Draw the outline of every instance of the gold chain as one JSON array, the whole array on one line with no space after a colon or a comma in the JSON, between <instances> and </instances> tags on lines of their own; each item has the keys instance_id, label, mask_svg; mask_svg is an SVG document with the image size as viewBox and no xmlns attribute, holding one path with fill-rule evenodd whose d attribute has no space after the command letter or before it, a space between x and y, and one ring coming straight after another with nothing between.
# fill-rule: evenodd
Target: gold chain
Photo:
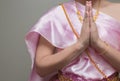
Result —
<instances>
[{"instance_id":1,"label":"gold chain","mask_svg":"<svg viewBox=\"0 0 120 81\"><path fill-rule=\"evenodd\" d=\"M83 18L80 11L78 10L77 5L77 1L75 0L75 4L77 11L76 13L78 17L81 22L83 21ZM101 3L101 0L99 0L99 2L97 10L93 18L94 20L95 21L96 21L99 15L99 11Z\"/></svg>"}]
</instances>

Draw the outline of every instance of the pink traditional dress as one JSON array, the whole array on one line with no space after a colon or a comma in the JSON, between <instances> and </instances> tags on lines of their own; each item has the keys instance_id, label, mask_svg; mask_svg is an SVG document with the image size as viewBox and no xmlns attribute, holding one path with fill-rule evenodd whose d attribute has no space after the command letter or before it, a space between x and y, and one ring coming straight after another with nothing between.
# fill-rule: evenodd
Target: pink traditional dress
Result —
<instances>
[{"instance_id":1,"label":"pink traditional dress","mask_svg":"<svg viewBox=\"0 0 120 81\"><path fill-rule=\"evenodd\" d=\"M34 61L36 49L38 42L40 36L44 37L47 40L54 46L57 48L56 51L57 52L58 52L69 46L73 44L77 41L77 38L73 32L68 21L61 5L60 5L53 8L40 18L39 20L31 29L27 34L25 39L28 49L29 52L31 56L32 62L31 71L31 75L29 81L59 81L58 77L56 76L57 74L57 72L55 72L45 77L42 77L37 74L35 70ZM92 63L90 59L90 58L91 57L94 61L100 70L108 77L109 77L113 76L116 72L116 70L101 56L92 48L90 46L88 49L90 54L90 57L86 54L86 52L84 52L78 57L69 64L62 68L64 69L61 70L61 74L71 79L71 81L106 81L106 79L104 79L104 77L96 68ZM110 45L118 50L120 50L120 22L119 22L110 16L100 12L100 14L97 19L96 22L98 29L99 35L102 40L107 42ZM67 14L74 27L74 28L80 36L82 24L79 20L76 13L76 8L74 0L63 4ZM85 6L77 2L78 8L80 10L82 15L84 16ZM95 13L95 11L93 8L93 12Z\"/></svg>"}]
</instances>

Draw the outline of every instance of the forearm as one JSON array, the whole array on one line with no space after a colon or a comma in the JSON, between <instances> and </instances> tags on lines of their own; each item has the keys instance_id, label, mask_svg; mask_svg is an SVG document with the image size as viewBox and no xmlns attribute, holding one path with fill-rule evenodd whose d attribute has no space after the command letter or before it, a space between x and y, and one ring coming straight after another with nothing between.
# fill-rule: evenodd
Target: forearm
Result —
<instances>
[{"instance_id":1,"label":"forearm","mask_svg":"<svg viewBox=\"0 0 120 81\"><path fill-rule=\"evenodd\" d=\"M103 54L101 54L103 58L105 58L113 67L119 71L120 71L120 51L119 51L116 49L112 47L108 44L108 45L104 43L104 42L100 40L98 44L97 51L98 49L98 52L102 53L100 52L105 51L105 53Z\"/></svg>"},{"instance_id":2,"label":"forearm","mask_svg":"<svg viewBox=\"0 0 120 81\"><path fill-rule=\"evenodd\" d=\"M63 68L65 66L77 57L82 53L85 49L83 45L79 43L76 43L72 45L59 52L45 57L41 60L39 61L39 65L38 70L39 68L39 73L41 73L41 76L44 76L56 71L59 69Z\"/></svg>"}]
</instances>

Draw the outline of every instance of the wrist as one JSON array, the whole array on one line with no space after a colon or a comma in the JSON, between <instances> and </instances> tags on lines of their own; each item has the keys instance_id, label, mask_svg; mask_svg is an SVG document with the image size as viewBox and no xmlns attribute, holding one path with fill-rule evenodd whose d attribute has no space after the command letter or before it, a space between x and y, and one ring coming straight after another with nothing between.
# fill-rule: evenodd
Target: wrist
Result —
<instances>
[{"instance_id":1,"label":"wrist","mask_svg":"<svg viewBox=\"0 0 120 81\"><path fill-rule=\"evenodd\" d=\"M95 48L93 49L98 50L102 48L102 40L98 39L96 42L92 42L91 44L92 48Z\"/></svg>"},{"instance_id":2,"label":"wrist","mask_svg":"<svg viewBox=\"0 0 120 81\"><path fill-rule=\"evenodd\" d=\"M99 52L100 55L106 55L104 54L108 53L109 46L110 45L105 42L105 41L101 42L104 44L100 47L102 47L102 51Z\"/></svg>"},{"instance_id":3,"label":"wrist","mask_svg":"<svg viewBox=\"0 0 120 81\"><path fill-rule=\"evenodd\" d=\"M97 48L101 46L102 42L102 40L100 39L95 40L97 41L92 41L91 44L92 47L94 48L98 47Z\"/></svg>"},{"instance_id":4,"label":"wrist","mask_svg":"<svg viewBox=\"0 0 120 81\"><path fill-rule=\"evenodd\" d=\"M84 49L85 49L85 46L82 42L78 41L80 42L76 42L75 45L75 49L79 51L79 50Z\"/></svg>"},{"instance_id":5,"label":"wrist","mask_svg":"<svg viewBox=\"0 0 120 81\"><path fill-rule=\"evenodd\" d=\"M105 41L99 40L96 45L95 49L101 54L103 54L108 50L106 50L108 47L108 45Z\"/></svg>"}]
</instances>

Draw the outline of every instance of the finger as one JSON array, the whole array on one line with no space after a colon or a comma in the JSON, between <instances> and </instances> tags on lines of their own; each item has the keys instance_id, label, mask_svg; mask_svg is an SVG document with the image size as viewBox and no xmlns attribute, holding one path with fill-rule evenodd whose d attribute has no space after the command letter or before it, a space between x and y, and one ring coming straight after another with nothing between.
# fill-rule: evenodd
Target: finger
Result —
<instances>
[{"instance_id":1,"label":"finger","mask_svg":"<svg viewBox=\"0 0 120 81\"><path fill-rule=\"evenodd\" d=\"M89 8L89 19L90 23L93 22L94 22L93 15L92 7L92 3L93 2L89 1L89 6L88 4Z\"/></svg>"},{"instance_id":2,"label":"finger","mask_svg":"<svg viewBox=\"0 0 120 81\"><path fill-rule=\"evenodd\" d=\"M88 7L89 9L88 4L90 2L86 1L85 14L84 18L84 22L89 22L89 14L88 9Z\"/></svg>"},{"instance_id":3,"label":"finger","mask_svg":"<svg viewBox=\"0 0 120 81\"><path fill-rule=\"evenodd\" d=\"M88 16L88 5L89 1L86 1L85 12L85 18L89 17Z\"/></svg>"}]
</instances>

